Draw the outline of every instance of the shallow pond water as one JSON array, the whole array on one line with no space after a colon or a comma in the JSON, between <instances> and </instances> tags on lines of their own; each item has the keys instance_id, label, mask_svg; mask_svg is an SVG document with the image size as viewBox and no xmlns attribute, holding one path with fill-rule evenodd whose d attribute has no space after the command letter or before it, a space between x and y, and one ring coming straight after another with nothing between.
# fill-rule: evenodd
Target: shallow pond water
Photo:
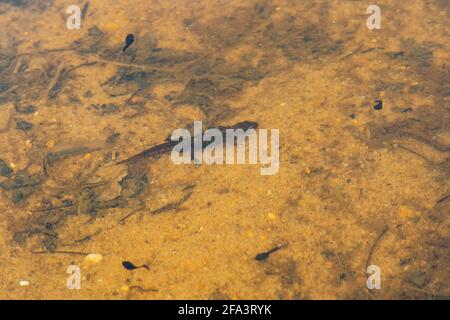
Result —
<instances>
[{"instance_id":1,"label":"shallow pond water","mask_svg":"<svg viewBox=\"0 0 450 320\"><path fill-rule=\"evenodd\" d=\"M0 299L388 299L445 298L450 296L449 257L449 174L450 114L449 23L450 7L447 0L378 1L382 19L380 31L367 29L366 3L348 0L310 1L277 0L257 1L218 0L90 1L0 1ZM175 165L166 153L129 163L119 162L163 141L177 128L191 128L200 119L206 127L231 126L242 121L257 122L259 128L280 130L280 163L277 175L260 175L260 165ZM366 269L372 264L380 267L382 289L368 290ZM67 29L68 5L77 4L82 11L81 29ZM67 289L68 266L81 268L81 289ZM124 51L126 35L133 34L135 41ZM257 255L279 247L269 255Z\"/></svg>"}]
</instances>

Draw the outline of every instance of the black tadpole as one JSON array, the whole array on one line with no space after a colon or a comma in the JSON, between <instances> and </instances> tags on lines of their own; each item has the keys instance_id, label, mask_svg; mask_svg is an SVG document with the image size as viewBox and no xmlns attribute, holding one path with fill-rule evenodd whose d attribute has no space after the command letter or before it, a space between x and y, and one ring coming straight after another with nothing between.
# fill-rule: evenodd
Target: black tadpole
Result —
<instances>
[{"instance_id":1,"label":"black tadpole","mask_svg":"<svg viewBox=\"0 0 450 320\"><path fill-rule=\"evenodd\" d=\"M375 106L373 108L376 110L381 110L383 106L382 100L378 100L374 101L376 102Z\"/></svg>"},{"instance_id":2,"label":"black tadpole","mask_svg":"<svg viewBox=\"0 0 450 320\"><path fill-rule=\"evenodd\" d=\"M260 261L266 260L268 258L270 254L282 248L282 246L278 246L268 251L260 253L255 256L255 260Z\"/></svg>"},{"instance_id":3,"label":"black tadpole","mask_svg":"<svg viewBox=\"0 0 450 320\"><path fill-rule=\"evenodd\" d=\"M132 45L131 44L135 41L135 38L133 34L128 34L125 39L125 47L123 48L123 52L125 52L128 47Z\"/></svg>"},{"instance_id":4,"label":"black tadpole","mask_svg":"<svg viewBox=\"0 0 450 320\"><path fill-rule=\"evenodd\" d=\"M135 266L134 264L129 261L122 261L122 265L125 269L130 270L132 270L137 269L142 267L148 270L149 270L149 267L146 265L145 264L140 266Z\"/></svg>"}]
</instances>

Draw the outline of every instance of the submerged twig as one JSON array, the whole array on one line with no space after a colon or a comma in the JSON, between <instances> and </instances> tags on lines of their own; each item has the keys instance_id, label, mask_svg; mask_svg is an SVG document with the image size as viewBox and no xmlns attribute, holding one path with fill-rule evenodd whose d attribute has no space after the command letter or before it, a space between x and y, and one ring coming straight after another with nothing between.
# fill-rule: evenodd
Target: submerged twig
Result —
<instances>
[{"instance_id":1,"label":"submerged twig","mask_svg":"<svg viewBox=\"0 0 450 320\"><path fill-rule=\"evenodd\" d=\"M400 144L398 144L398 148L399 147L419 157L428 162L431 162L427 157L419 153L404 146Z\"/></svg>"},{"instance_id":2,"label":"submerged twig","mask_svg":"<svg viewBox=\"0 0 450 320\"><path fill-rule=\"evenodd\" d=\"M82 243L86 241L88 241L92 240L93 237L101 233L104 230L100 229L99 230L91 234L85 236L79 239L74 240L73 243L64 244L64 246L75 246Z\"/></svg>"},{"instance_id":3,"label":"submerged twig","mask_svg":"<svg viewBox=\"0 0 450 320\"><path fill-rule=\"evenodd\" d=\"M28 56L39 55L46 55L50 53L56 52L73 51L76 49L69 47L65 48L61 48L49 49L33 52L27 52L18 54L16 57Z\"/></svg>"},{"instance_id":4,"label":"submerged twig","mask_svg":"<svg viewBox=\"0 0 450 320\"><path fill-rule=\"evenodd\" d=\"M94 62L85 62L77 65L70 68L66 71L65 72L66 75L71 72L79 68L87 66L95 65L98 62L92 61Z\"/></svg>"},{"instance_id":5,"label":"submerged twig","mask_svg":"<svg viewBox=\"0 0 450 320\"><path fill-rule=\"evenodd\" d=\"M46 98L47 100L50 98L54 97L54 95L56 95L55 89L56 89L59 82L63 73L64 69L64 63L62 62L58 65L55 76L49 84L46 91Z\"/></svg>"},{"instance_id":6,"label":"submerged twig","mask_svg":"<svg viewBox=\"0 0 450 320\"><path fill-rule=\"evenodd\" d=\"M365 273L367 272L367 268L369 267L373 253L377 245L381 239L386 233L389 230L387 225L386 224L380 233L374 241L371 247L370 248L366 261L365 269ZM368 292L370 296L372 296L372 292L366 286L367 292Z\"/></svg>"},{"instance_id":7,"label":"submerged twig","mask_svg":"<svg viewBox=\"0 0 450 320\"><path fill-rule=\"evenodd\" d=\"M22 58L24 57L18 57L16 61L16 64L12 72L13 75L18 73L19 70L22 64Z\"/></svg>"},{"instance_id":8,"label":"submerged twig","mask_svg":"<svg viewBox=\"0 0 450 320\"><path fill-rule=\"evenodd\" d=\"M367 269L367 268L370 264L371 259L374 251L377 245L381 239L389 229L387 225L386 224L380 233L375 240L370 249L369 252L366 262L366 271Z\"/></svg>"},{"instance_id":9,"label":"submerged twig","mask_svg":"<svg viewBox=\"0 0 450 320\"><path fill-rule=\"evenodd\" d=\"M450 198L450 194L449 194L445 196L440 199L436 202L438 204L443 202Z\"/></svg>"},{"instance_id":10,"label":"submerged twig","mask_svg":"<svg viewBox=\"0 0 450 320\"><path fill-rule=\"evenodd\" d=\"M75 204L72 203L72 204L63 205L59 206L55 206L48 208L41 209L29 210L34 213L41 212L47 212L63 208L73 207Z\"/></svg>"},{"instance_id":11,"label":"submerged twig","mask_svg":"<svg viewBox=\"0 0 450 320\"><path fill-rule=\"evenodd\" d=\"M129 287L130 290L135 289L141 292L156 292L160 291L158 289L150 288L143 288L142 286L136 285L134 285Z\"/></svg>"},{"instance_id":12,"label":"submerged twig","mask_svg":"<svg viewBox=\"0 0 450 320\"><path fill-rule=\"evenodd\" d=\"M59 250L57 251L34 251L31 253L36 254L64 254L81 255L87 255L90 253L82 252L65 251L61 251Z\"/></svg>"},{"instance_id":13,"label":"submerged twig","mask_svg":"<svg viewBox=\"0 0 450 320\"><path fill-rule=\"evenodd\" d=\"M188 193L182 198L178 201L176 202L170 203L164 206L154 210L150 213L154 214L158 214L166 211L170 211L174 210L179 209L180 206L190 198L193 192L192 191Z\"/></svg>"},{"instance_id":14,"label":"submerged twig","mask_svg":"<svg viewBox=\"0 0 450 320\"><path fill-rule=\"evenodd\" d=\"M89 59L90 58L92 62L109 64L118 66L123 67L137 68L140 69L150 71L156 71L154 70L163 71L172 71L171 69L157 68L150 66L131 63L128 63L117 61L105 59L99 57L94 55L82 55Z\"/></svg>"},{"instance_id":15,"label":"submerged twig","mask_svg":"<svg viewBox=\"0 0 450 320\"><path fill-rule=\"evenodd\" d=\"M122 223L127 219L137 212L142 210L145 209L145 206L142 206L132 211L128 214L119 220L118 223Z\"/></svg>"}]
</instances>

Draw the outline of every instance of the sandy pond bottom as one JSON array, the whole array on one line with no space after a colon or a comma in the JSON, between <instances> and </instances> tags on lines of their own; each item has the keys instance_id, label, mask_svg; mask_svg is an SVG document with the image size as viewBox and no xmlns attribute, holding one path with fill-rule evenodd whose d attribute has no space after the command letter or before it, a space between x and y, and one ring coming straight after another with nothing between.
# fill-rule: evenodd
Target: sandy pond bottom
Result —
<instances>
[{"instance_id":1,"label":"sandy pond bottom","mask_svg":"<svg viewBox=\"0 0 450 320\"><path fill-rule=\"evenodd\" d=\"M88 1L75 1L84 11L81 30L66 29L66 1L4 1L0 1L0 288L0 298L17 299L316 299L446 298L450 297L449 254L449 149L450 137L448 24L450 9L448 1L378 1L382 14L382 30L367 30L365 4L355 1L179 1ZM174 165L167 155L121 166L114 163L164 141L174 129L192 126L194 120L202 120L206 127L232 125L240 121L256 121L260 128L280 130L280 169L277 175L261 176L259 165ZM381 290L366 289L366 266L377 265L381 271ZM67 268L72 264L81 268L81 290L67 289ZM254 256L282 244L283 248L259 262ZM125 35L133 33L137 41L122 53ZM123 261L149 266L130 270L124 268ZM376 99L384 102L381 110L373 109Z\"/></svg>"}]
</instances>

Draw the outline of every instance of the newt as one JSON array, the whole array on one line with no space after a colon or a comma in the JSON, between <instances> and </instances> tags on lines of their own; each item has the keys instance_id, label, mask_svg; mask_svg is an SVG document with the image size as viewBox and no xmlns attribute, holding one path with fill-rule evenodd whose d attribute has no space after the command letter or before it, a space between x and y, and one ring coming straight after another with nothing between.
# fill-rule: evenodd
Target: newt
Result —
<instances>
[{"instance_id":1,"label":"newt","mask_svg":"<svg viewBox=\"0 0 450 320\"><path fill-rule=\"evenodd\" d=\"M173 148L180 142L178 141L166 140L165 142L149 148L141 152L126 159L120 161L115 164L127 164L146 158L156 158L164 154L171 152ZM253 129L257 128L258 124L252 121L243 121L236 124L230 127L225 127L221 126L216 129L220 130L224 135L227 129L232 129L234 130L241 129L245 131L249 129ZM213 141L203 141L202 147L203 149ZM197 136L192 136L192 145L194 145L194 140L198 138Z\"/></svg>"}]
</instances>

